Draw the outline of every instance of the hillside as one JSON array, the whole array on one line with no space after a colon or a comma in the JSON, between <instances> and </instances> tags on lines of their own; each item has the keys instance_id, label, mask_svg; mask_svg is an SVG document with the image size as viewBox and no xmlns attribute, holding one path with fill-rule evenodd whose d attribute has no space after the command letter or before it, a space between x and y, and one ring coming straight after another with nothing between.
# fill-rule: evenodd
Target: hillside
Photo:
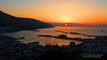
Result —
<instances>
[{"instance_id":1,"label":"hillside","mask_svg":"<svg viewBox=\"0 0 107 60\"><path fill-rule=\"evenodd\" d=\"M31 18L21 18L21 17L16 17L9 14L8 14L1 11L0 11L0 29L2 29L4 27L6 29L6 28L9 29L9 26L11 28L11 31L13 29L13 30L21 29L22 30L28 29L29 30L29 29L39 29L39 28L51 28L51 27L54 27L54 26L47 23L45 23L35 19L31 19ZM1 27L2 27L2 28ZM8 27L8 28L7 27Z\"/></svg>"}]
</instances>

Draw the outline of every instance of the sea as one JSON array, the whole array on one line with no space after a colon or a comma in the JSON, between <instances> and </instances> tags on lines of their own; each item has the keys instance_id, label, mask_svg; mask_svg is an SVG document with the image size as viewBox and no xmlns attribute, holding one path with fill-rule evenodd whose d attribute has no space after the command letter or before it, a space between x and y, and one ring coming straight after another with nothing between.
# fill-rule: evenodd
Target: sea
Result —
<instances>
[{"instance_id":1,"label":"sea","mask_svg":"<svg viewBox=\"0 0 107 60\"><path fill-rule=\"evenodd\" d=\"M60 46L65 45L69 45L71 41L72 42L75 42L75 44L79 44L83 42L81 41L71 40L59 39L51 37L47 37L37 36L40 35L44 35L57 36L62 35L60 34L67 35L67 37L72 38L81 38L85 39L92 38L92 37L80 35L74 34L69 34L70 31L71 32L75 32L89 35L102 36L107 36L107 27L67 27L61 26L57 26L53 28L36 29L32 31L31 30L17 31L19 32L6 33L1 34L3 35L17 38L24 37L26 37L24 39L20 39L18 40L22 42L23 43L27 43L25 44L32 42L40 42L40 45L59 45ZM64 32L68 32L68 33L64 33ZM61 31L63 32L60 32Z\"/></svg>"}]
</instances>

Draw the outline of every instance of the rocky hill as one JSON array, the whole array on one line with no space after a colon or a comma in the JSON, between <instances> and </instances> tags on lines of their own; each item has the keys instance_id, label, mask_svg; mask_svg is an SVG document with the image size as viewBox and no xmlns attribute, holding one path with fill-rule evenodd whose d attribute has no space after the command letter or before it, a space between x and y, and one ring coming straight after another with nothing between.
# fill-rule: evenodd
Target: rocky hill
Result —
<instances>
[{"instance_id":1,"label":"rocky hill","mask_svg":"<svg viewBox=\"0 0 107 60\"><path fill-rule=\"evenodd\" d=\"M22 29L22 30L28 29L29 30L29 29L38 29L38 28L51 28L51 27L54 27L54 26L47 23L45 23L35 19L31 19L31 18L21 18L21 17L16 17L9 14L8 14L1 11L0 11L0 30L2 26L2 28L5 27L5 28L8 27L9 30L9 27L11 27L11 29L16 29L17 30L17 29ZM17 29L16 28L17 28Z\"/></svg>"}]
</instances>

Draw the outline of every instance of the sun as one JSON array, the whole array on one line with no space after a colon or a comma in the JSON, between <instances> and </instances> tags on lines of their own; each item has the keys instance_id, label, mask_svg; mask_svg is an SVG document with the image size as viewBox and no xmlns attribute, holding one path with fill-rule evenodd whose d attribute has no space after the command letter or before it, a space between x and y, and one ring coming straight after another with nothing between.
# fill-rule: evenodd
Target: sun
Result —
<instances>
[{"instance_id":1,"label":"sun","mask_svg":"<svg viewBox=\"0 0 107 60\"><path fill-rule=\"evenodd\" d=\"M60 22L65 23L73 22L72 21L72 17L64 16L59 18Z\"/></svg>"},{"instance_id":2,"label":"sun","mask_svg":"<svg viewBox=\"0 0 107 60\"><path fill-rule=\"evenodd\" d=\"M64 26L68 26L68 24L64 24Z\"/></svg>"}]
</instances>

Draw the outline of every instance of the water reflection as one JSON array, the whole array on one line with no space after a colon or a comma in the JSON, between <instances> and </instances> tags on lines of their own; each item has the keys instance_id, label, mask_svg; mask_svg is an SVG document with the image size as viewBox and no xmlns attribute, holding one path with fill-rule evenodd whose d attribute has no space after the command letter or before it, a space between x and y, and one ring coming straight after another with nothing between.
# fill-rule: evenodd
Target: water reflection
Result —
<instances>
[{"instance_id":1,"label":"water reflection","mask_svg":"<svg viewBox=\"0 0 107 60\"><path fill-rule=\"evenodd\" d=\"M59 46L63 45L67 45L71 42L76 42L74 43L79 44L83 42L80 42L72 40L66 40L53 38L45 37L39 37L36 35L46 35L57 36L61 34L65 34L65 33L53 31L55 30L59 30L67 32L69 32L73 31L82 33L86 34L95 35L107 35L107 33L102 33L98 30L103 29L107 30L107 28L90 28L92 27L88 28L82 27L84 28L76 27L71 27L73 28L69 27L56 27L54 28L40 29L39 28L39 32L33 31L21 31L13 33L6 33L2 35L10 36L18 38L19 37L25 37L25 39L21 39L20 41L25 43L34 42L35 41L36 42L40 42L40 44L45 45L47 44L52 45L61 45ZM80 35L68 34L66 35L69 37L73 37L74 38L78 37L83 38L90 38L88 37Z\"/></svg>"}]
</instances>

